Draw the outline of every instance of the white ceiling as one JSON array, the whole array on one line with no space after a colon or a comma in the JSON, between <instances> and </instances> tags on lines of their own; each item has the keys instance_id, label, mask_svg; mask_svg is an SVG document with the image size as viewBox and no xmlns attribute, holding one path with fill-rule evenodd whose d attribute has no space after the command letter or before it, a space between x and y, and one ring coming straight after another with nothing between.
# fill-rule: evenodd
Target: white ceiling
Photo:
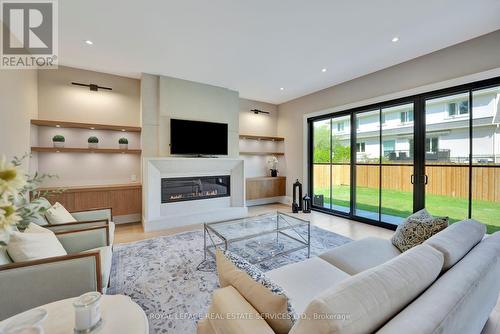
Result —
<instances>
[{"instance_id":1,"label":"white ceiling","mask_svg":"<svg viewBox=\"0 0 500 334\"><path fill-rule=\"evenodd\" d=\"M141 72L171 76L228 88L241 92L239 96L278 104L481 35L500 29L500 0L494 0L209 0L61 0L59 4L60 43L59 48L61 64L139 78ZM399 36L399 43L391 43L393 36ZM93 40L94 46L85 45L84 40ZM324 74L321 68L328 68Z\"/></svg>"}]
</instances>

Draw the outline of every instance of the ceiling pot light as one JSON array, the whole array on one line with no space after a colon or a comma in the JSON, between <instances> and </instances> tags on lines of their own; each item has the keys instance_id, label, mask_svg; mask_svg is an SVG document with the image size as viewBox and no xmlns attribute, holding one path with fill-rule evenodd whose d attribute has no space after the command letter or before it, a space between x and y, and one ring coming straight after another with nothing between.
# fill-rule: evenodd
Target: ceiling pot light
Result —
<instances>
[{"instance_id":1,"label":"ceiling pot light","mask_svg":"<svg viewBox=\"0 0 500 334\"><path fill-rule=\"evenodd\" d=\"M282 91L284 91L284 88L282 87L279 89Z\"/></svg>"},{"instance_id":2,"label":"ceiling pot light","mask_svg":"<svg viewBox=\"0 0 500 334\"><path fill-rule=\"evenodd\" d=\"M323 73L328 71L327 70L326 68L325 68L324 68L321 70Z\"/></svg>"},{"instance_id":3,"label":"ceiling pot light","mask_svg":"<svg viewBox=\"0 0 500 334\"><path fill-rule=\"evenodd\" d=\"M90 40L85 40L85 43L88 45L93 45L93 42Z\"/></svg>"},{"instance_id":4,"label":"ceiling pot light","mask_svg":"<svg viewBox=\"0 0 500 334\"><path fill-rule=\"evenodd\" d=\"M395 43L399 41L399 36L398 38L397 36L393 38L392 41L393 42Z\"/></svg>"}]
</instances>

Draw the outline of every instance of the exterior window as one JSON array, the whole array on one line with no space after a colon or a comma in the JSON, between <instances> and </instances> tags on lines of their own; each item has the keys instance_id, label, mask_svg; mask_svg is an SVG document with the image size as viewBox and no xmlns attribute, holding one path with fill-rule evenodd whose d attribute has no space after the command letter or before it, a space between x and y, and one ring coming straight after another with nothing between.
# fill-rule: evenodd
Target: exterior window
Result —
<instances>
[{"instance_id":1,"label":"exterior window","mask_svg":"<svg viewBox=\"0 0 500 334\"><path fill-rule=\"evenodd\" d=\"M395 140L385 140L387 141L383 141L383 144L384 156L388 156L392 153L393 154L395 154Z\"/></svg>"},{"instance_id":2,"label":"exterior window","mask_svg":"<svg viewBox=\"0 0 500 334\"><path fill-rule=\"evenodd\" d=\"M365 143L363 142L359 143L357 143L356 146L356 152L359 153L364 153L365 151Z\"/></svg>"},{"instance_id":3,"label":"exterior window","mask_svg":"<svg viewBox=\"0 0 500 334\"><path fill-rule=\"evenodd\" d=\"M386 117L385 113L382 113L381 116L381 120L382 124L385 124L386 122Z\"/></svg>"},{"instance_id":4,"label":"exterior window","mask_svg":"<svg viewBox=\"0 0 500 334\"><path fill-rule=\"evenodd\" d=\"M433 137L431 138L426 138L426 152L429 153L434 153L438 152L438 137Z\"/></svg>"},{"instance_id":5,"label":"exterior window","mask_svg":"<svg viewBox=\"0 0 500 334\"><path fill-rule=\"evenodd\" d=\"M463 100L463 101L448 103L447 107L448 109L448 115L451 116L461 115L468 114L469 112L469 105L468 100Z\"/></svg>"},{"instance_id":6,"label":"exterior window","mask_svg":"<svg viewBox=\"0 0 500 334\"><path fill-rule=\"evenodd\" d=\"M338 123L337 124L337 131L339 132L343 132L344 130L344 122L340 122Z\"/></svg>"},{"instance_id":7,"label":"exterior window","mask_svg":"<svg viewBox=\"0 0 500 334\"><path fill-rule=\"evenodd\" d=\"M360 125L360 123L359 119L356 119L356 129L359 129Z\"/></svg>"},{"instance_id":8,"label":"exterior window","mask_svg":"<svg viewBox=\"0 0 500 334\"><path fill-rule=\"evenodd\" d=\"M413 111L403 111L405 112L401 112L400 117L401 123L406 123L413 122Z\"/></svg>"},{"instance_id":9,"label":"exterior window","mask_svg":"<svg viewBox=\"0 0 500 334\"><path fill-rule=\"evenodd\" d=\"M459 114L468 114L469 112L469 105L468 101L461 101L459 104Z\"/></svg>"}]
</instances>

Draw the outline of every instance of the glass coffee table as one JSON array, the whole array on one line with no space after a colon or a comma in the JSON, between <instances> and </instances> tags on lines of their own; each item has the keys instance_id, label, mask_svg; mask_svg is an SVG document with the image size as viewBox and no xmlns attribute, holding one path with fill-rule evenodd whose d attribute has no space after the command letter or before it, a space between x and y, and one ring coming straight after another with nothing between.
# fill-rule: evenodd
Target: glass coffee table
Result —
<instances>
[{"instance_id":1,"label":"glass coffee table","mask_svg":"<svg viewBox=\"0 0 500 334\"><path fill-rule=\"evenodd\" d=\"M204 259L207 260L207 255L215 256L215 248L219 247L224 250L229 250L253 264L259 263L280 256L304 249L307 249L307 257L310 257L310 222L290 215L282 212L277 211L272 213L246 218L204 224Z\"/></svg>"}]
</instances>

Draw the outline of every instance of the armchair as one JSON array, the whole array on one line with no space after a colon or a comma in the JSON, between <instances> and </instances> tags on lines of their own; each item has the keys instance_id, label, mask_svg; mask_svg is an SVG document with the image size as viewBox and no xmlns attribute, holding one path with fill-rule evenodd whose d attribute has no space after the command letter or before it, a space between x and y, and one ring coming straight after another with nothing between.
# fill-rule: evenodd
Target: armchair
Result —
<instances>
[{"instance_id":1,"label":"armchair","mask_svg":"<svg viewBox=\"0 0 500 334\"><path fill-rule=\"evenodd\" d=\"M61 225L46 226L55 232L57 237L69 255L31 261L12 263L5 249L0 249L0 294L5 302L0 304L0 320L34 307L58 300L77 296L90 291L100 291L104 293L108 284L111 267L112 249L110 242L110 224L106 221L96 221L92 222L77 222L70 225L62 224L71 229L64 229Z\"/></svg>"}]
</instances>

